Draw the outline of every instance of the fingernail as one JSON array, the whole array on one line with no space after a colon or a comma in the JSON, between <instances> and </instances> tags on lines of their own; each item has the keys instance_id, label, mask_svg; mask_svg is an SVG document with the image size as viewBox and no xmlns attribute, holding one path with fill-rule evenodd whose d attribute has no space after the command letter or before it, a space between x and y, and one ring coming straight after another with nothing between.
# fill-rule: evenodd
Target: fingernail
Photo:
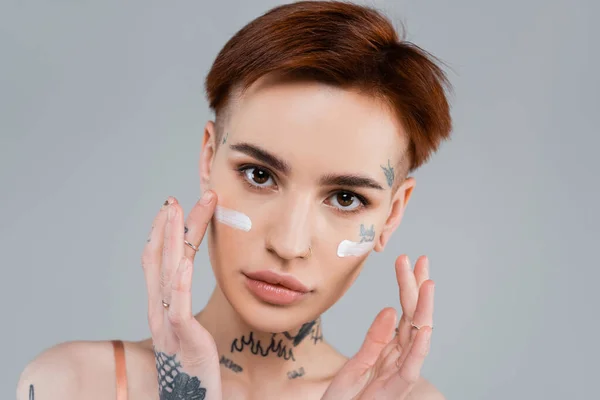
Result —
<instances>
[{"instance_id":1,"label":"fingernail","mask_svg":"<svg viewBox=\"0 0 600 400\"><path fill-rule=\"evenodd\" d=\"M208 191L205 191L200 201L200 203L204 205L208 205L212 200L214 196L213 197L213 192L210 190L206 190Z\"/></svg>"},{"instance_id":2,"label":"fingernail","mask_svg":"<svg viewBox=\"0 0 600 400\"><path fill-rule=\"evenodd\" d=\"M171 206L170 205L168 212L168 220L170 220L175 216L176 212L176 211L175 207Z\"/></svg>"},{"instance_id":3,"label":"fingernail","mask_svg":"<svg viewBox=\"0 0 600 400\"><path fill-rule=\"evenodd\" d=\"M170 195L166 201L165 201L161 207L161 209L165 209L168 206L174 203L174 198L171 196Z\"/></svg>"}]
</instances>

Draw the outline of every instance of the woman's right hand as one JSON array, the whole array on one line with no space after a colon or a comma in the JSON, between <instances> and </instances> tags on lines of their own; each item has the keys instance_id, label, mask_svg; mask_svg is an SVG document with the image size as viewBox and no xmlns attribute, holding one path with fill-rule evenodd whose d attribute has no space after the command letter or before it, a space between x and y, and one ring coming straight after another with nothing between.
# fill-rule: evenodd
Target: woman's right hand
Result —
<instances>
[{"instance_id":1,"label":"woman's right hand","mask_svg":"<svg viewBox=\"0 0 600 400\"><path fill-rule=\"evenodd\" d=\"M156 216L142 256L142 264L147 285L148 299L148 319L152 337L157 366L159 398L163 400L178 399L200 399L221 400L222 396L218 353L213 337L194 317L192 310L191 289L193 265L196 251L184 242L185 239L198 249L215 209L217 201L216 194L209 189L192 209L184 225L183 210L175 198L169 197Z\"/></svg>"}]
</instances>

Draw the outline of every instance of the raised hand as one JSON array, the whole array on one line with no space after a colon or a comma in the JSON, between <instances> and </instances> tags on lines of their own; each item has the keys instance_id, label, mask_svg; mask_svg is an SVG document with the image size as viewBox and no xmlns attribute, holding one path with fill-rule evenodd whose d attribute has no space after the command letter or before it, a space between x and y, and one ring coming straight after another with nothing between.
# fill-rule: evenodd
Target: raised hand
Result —
<instances>
[{"instance_id":1,"label":"raised hand","mask_svg":"<svg viewBox=\"0 0 600 400\"><path fill-rule=\"evenodd\" d=\"M427 257L418 258L413 274L407 255L402 255L396 260L395 269L399 287L402 316L396 328L396 314L394 308L385 308L375 318L358 353L350 359L334 379L321 400L361 400L406 399L417 383L424 360L429 350L431 333L433 325L433 310L434 282L429 279L429 269Z\"/></svg>"},{"instance_id":2,"label":"raised hand","mask_svg":"<svg viewBox=\"0 0 600 400\"><path fill-rule=\"evenodd\" d=\"M156 216L142 256L142 262L148 291L148 319L154 347L158 377L159 398L163 400L178 399L182 400L201 399L220 400L222 396L218 353L213 337L193 316L192 309L191 289L194 258L215 209L217 201L215 192L206 191L202 199L197 202L189 214L185 224L182 209L175 198L169 197Z\"/></svg>"}]
</instances>

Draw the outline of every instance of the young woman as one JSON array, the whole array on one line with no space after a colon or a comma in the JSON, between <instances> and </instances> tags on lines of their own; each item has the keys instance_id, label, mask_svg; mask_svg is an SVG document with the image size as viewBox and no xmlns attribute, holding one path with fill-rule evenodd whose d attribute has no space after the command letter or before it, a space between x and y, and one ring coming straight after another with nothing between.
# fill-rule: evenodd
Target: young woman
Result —
<instances>
[{"instance_id":1,"label":"young woman","mask_svg":"<svg viewBox=\"0 0 600 400\"><path fill-rule=\"evenodd\" d=\"M395 267L403 316L398 320L393 308L383 309L375 318L358 353L349 359L338 353L323 337L319 316L334 304L356 279L370 251L383 251L400 222L416 182L408 174L424 163L451 131L446 76L428 53L400 38L386 18L370 8L339 2L299 2L274 8L239 31L219 53L206 80L207 95L217 118L205 126L199 173L203 195L186 217L176 198L170 196L155 217L142 257L148 293L148 315L151 337L137 342L71 342L58 345L39 355L23 372L17 391L18 399L316 399L339 400L362 399L443 399L441 393L419 376L431 337L434 288L426 256L418 259L413 270L407 256L398 256ZM193 316L190 296L194 256L205 234L217 285L205 309Z\"/></svg>"}]
</instances>

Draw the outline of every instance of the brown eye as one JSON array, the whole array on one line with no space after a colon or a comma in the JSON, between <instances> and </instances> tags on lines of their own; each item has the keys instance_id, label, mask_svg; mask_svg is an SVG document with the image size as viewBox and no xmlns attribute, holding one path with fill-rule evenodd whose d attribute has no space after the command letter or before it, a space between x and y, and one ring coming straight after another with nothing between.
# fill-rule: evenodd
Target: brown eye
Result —
<instances>
[{"instance_id":1,"label":"brown eye","mask_svg":"<svg viewBox=\"0 0 600 400\"><path fill-rule=\"evenodd\" d=\"M243 170L247 181L251 184L255 186L269 186L269 180L273 180L269 173L265 170L257 167L249 167Z\"/></svg>"},{"instance_id":2,"label":"brown eye","mask_svg":"<svg viewBox=\"0 0 600 400\"><path fill-rule=\"evenodd\" d=\"M349 193L343 192L341 192L337 194L336 199L339 205L343 207L348 207L353 204L354 196Z\"/></svg>"},{"instance_id":3,"label":"brown eye","mask_svg":"<svg viewBox=\"0 0 600 400\"><path fill-rule=\"evenodd\" d=\"M266 183L269 177L266 171L255 168L254 168L252 174L251 172L253 181L259 184L263 184Z\"/></svg>"},{"instance_id":4,"label":"brown eye","mask_svg":"<svg viewBox=\"0 0 600 400\"><path fill-rule=\"evenodd\" d=\"M347 212L358 211L361 207L365 207L367 203L354 193L345 191L338 191L330 196L328 200L329 205L333 206L341 211Z\"/></svg>"}]
</instances>

